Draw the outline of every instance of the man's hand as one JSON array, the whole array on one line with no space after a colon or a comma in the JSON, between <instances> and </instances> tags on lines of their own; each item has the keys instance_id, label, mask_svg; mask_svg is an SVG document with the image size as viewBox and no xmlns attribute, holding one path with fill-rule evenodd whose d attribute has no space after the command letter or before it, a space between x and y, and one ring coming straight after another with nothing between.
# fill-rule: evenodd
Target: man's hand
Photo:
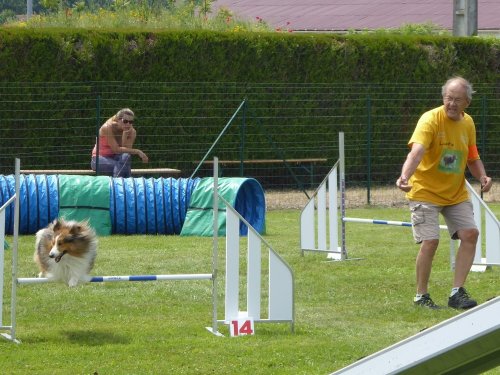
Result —
<instances>
[{"instance_id":1,"label":"man's hand","mask_svg":"<svg viewBox=\"0 0 500 375\"><path fill-rule=\"evenodd\" d=\"M396 186L400 189L405 192L409 192L411 190L412 186L408 184L408 180L406 177L402 176L400 176L396 182Z\"/></svg>"},{"instance_id":2,"label":"man's hand","mask_svg":"<svg viewBox=\"0 0 500 375\"><path fill-rule=\"evenodd\" d=\"M479 178L481 185L481 191L483 192L487 192L491 189L492 185L492 178L487 176L481 176L480 180Z\"/></svg>"}]
</instances>

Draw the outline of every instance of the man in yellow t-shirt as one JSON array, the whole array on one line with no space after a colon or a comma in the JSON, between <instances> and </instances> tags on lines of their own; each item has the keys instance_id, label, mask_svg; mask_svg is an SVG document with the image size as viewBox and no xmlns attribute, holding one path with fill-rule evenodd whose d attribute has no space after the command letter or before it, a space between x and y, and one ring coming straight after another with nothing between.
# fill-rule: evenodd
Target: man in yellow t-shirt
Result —
<instances>
[{"instance_id":1,"label":"man in yellow t-shirt","mask_svg":"<svg viewBox=\"0 0 500 375\"><path fill-rule=\"evenodd\" d=\"M409 202L414 237L420 248L416 261L416 271L417 291L414 300L415 305L422 306L434 309L439 308L432 300L427 290L434 256L439 245L439 212L443 215L451 238L461 240L457 253L453 286L448 301L448 306L459 309L466 309L476 306L477 302L471 299L463 286L472 265L479 233L473 218L473 209L465 185L465 168L467 167L473 176L480 181L483 192L488 192L492 185L492 179L487 176L476 146L475 126L471 117L463 111L471 104L473 91L472 86L465 78L455 77L448 80L442 87L443 105L427 112L422 115L409 142L410 151L402 168L401 175L395 184L405 192Z\"/></svg>"}]
</instances>

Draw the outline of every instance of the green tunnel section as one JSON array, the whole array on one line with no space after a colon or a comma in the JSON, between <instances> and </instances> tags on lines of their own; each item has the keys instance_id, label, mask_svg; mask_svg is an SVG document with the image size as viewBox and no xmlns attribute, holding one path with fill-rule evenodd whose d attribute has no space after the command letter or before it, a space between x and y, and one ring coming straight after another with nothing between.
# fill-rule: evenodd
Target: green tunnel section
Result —
<instances>
[{"instance_id":1,"label":"green tunnel section","mask_svg":"<svg viewBox=\"0 0 500 375\"><path fill-rule=\"evenodd\" d=\"M180 179L166 178L113 178L101 176L47 175L20 175L20 218L19 233L31 235L58 217L63 217L69 220L87 220L99 235L118 234L176 234L206 236L212 236L212 194L213 178ZM219 190L224 198L259 232L263 233L265 225L265 200L262 188L256 180L243 178L220 178L219 183ZM0 207L15 194L15 175L0 175ZM14 208L11 204L6 210L6 233L12 234L14 225ZM224 212L219 218L220 229L225 223L225 211L221 205L219 209ZM246 235L246 226L242 225L239 230L242 235ZM223 234L224 230L219 229L219 233Z\"/></svg>"},{"instance_id":2,"label":"green tunnel section","mask_svg":"<svg viewBox=\"0 0 500 375\"><path fill-rule=\"evenodd\" d=\"M219 194L235 208L252 226L256 230L262 235L265 230L265 199L262 187L256 179L242 178L218 178L218 184ZM204 178L199 183L191 198L190 205L188 209L185 222L181 232L182 236L213 236L213 178ZM219 206L218 235L225 236L226 209L225 204L219 200ZM248 229L244 222L240 222L240 235L247 235Z\"/></svg>"},{"instance_id":3,"label":"green tunnel section","mask_svg":"<svg viewBox=\"0 0 500 375\"><path fill-rule=\"evenodd\" d=\"M97 235L110 235L112 232L111 218L109 213L110 205L110 178L103 176L79 176L59 175L58 181L59 183L59 217L69 220L83 221L88 220L90 224L96 231Z\"/></svg>"}]
</instances>

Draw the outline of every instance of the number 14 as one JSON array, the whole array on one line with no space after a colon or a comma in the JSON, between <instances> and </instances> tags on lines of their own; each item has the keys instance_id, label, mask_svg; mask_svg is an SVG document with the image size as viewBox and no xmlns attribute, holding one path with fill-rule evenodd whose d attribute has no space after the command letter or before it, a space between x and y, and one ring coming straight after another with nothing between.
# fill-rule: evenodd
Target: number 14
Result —
<instances>
[{"instance_id":1,"label":"number 14","mask_svg":"<svg viewBox=\"0 0 500 375\"><path fill-rule=\"evenodd\" d=\"M231 332L231 336L252 335L254 334L254 324L253 319L239 319L237 320L232 320L231 322L231 326L230 330Z\"/></svg>"}]
</instances>

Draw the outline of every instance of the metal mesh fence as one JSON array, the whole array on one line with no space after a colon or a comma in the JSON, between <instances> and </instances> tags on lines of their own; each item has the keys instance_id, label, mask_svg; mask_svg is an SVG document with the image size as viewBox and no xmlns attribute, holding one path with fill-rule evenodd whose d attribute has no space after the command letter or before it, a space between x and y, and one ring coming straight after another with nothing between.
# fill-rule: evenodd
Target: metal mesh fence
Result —
<instances>
[{"instance_id":1,"label":"metal mesh fence","mask_svg":"<svg viewBox=\"0 0 500 375\"><path fill-rule=\"evenodd\" d=\"M135 146L148 154L151 163L143 166L139 158L134 158L133 168L153 168L168 167L180 169L185 177L191 176L202 159L216 156L227 163L220 166L223 176L244 176L257 178L266 190L313 191L338 159L338 131L344 131L346 139L346 186L359 192L358 203L391 204L403 196L394 194L393 187L407 153L406 144L421 114L425 111L441 104L441 84L299 84L267 83L202 83L140 82L70 83L0 83L0 173L11 174L14 157L21 157L22 169L90 169L90 155L99 126L121 108L131 107L136 114L137 141ZM473 86L477 92L468 111L476 122L478 147L489 174L494 177L500 173L500 89L493 84L479 83ZM196 176L211 175L211 164L204 164L197 169ZM221 136L221 131L227 126L226 132Z\"/></svg>"}]
</instances>

